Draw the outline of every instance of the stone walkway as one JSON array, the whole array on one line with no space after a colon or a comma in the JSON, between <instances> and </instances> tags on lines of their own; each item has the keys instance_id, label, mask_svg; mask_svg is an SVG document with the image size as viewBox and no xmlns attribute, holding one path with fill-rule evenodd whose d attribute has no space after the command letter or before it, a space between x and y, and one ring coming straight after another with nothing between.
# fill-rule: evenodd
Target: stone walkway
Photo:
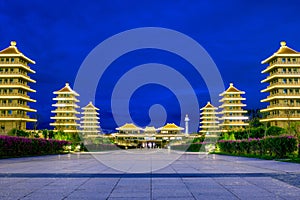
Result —
<instances>
[{"instance_id":1,"label":"stone walkway","mask_svg":"<svg viewBox=\"0 0 300 200\"><path fill-rule=\"evenodd\" d=\"M216 155L180 154L176 152L169 152L165 150L153 151L131 150L133 151L117 151L105 153L90 154L84 153L23 158L5 159L0 160L0 199L40 199L44 200L51 199L135 199L250 199L300 199L300 165L296 164L273 161Z\"/></svg>"}]
</instances>

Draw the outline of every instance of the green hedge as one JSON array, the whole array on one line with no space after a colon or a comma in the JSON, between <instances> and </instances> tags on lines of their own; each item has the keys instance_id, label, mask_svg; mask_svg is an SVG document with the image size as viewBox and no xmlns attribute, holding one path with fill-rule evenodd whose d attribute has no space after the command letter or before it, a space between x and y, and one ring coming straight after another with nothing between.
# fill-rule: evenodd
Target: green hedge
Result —
<instances>
[{"instance_id":1,"label":"green hedge","mask_svg":"<svg viewBox=\"0 0 300 200\"><path fill-rule=\"evenodd\" d=\"M50 154L55 154L60 153L64 151L65 146L70 144L71 143L67 141L51 140L42 139L30 138L21 137L9 136L0 136L0 157L13 157L32 156Z\"/></svg>"},{"instance_id":2,"label":"green hedge","mask_svg":"<svg viewBox=\"0 0 300 200\"><path fill-rule=\"evenodd\" d=\"M175 145L171 145L171 149L174 150L182 151L193 152L199 152L203 144L206 144L203 142L198 142L200 143L185 144Z\"/></svg>"},{"instance_id":3,"label":"green hedge","mask_svg":"<svg viewBox=\"0 0 300 200\"><path fill-rule=\"evenodd\" d=\"M297 139L293 136L289 136L283 135L285 136L270 136L259 139L260 138L251 138L243 140L220 140L217 144L220 150L221 151L225 153L236 154L241 154L245 155L249 154L260 155L260 156L267 155L278 158L283 158L297 150Z\"/></svg>"}]
</instances>

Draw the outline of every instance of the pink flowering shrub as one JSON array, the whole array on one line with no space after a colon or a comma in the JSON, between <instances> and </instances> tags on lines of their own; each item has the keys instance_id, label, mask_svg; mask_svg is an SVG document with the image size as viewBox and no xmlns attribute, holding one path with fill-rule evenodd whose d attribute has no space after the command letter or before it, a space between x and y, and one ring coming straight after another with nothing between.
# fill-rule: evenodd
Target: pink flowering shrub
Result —
<instances>
[{"instance_id":1,"label":"pink flowering shrub","mask_svg":"<svg viewBox=\"0 0 300 200\"><path fill-rule=\"evenodd\" d=\"M222 140L218 141L218 146L222 152L233 154L242 154L246 155L248 154L261 155L259 156L265 155L269 155L272 157L283 158L297 150L297 139L293 136L285 135L281 135L283 136L269 136L262 138L252 138L241 140Z\"/></svg>"},{"instance_id":2,"label":"pink flowering shrub","mask_svg":"<svg viewBox=\"0 0 300 200\"><path fill-rule=\"evenodd\" d=\"M39 155L52 154L61 153L64 149L65 146L71 144L67 141L51 140L42 139L30 138L20 137L10 136L6 136L0 135L0 157L11 157L30 156Z\"/></svg>"}]
</instances>

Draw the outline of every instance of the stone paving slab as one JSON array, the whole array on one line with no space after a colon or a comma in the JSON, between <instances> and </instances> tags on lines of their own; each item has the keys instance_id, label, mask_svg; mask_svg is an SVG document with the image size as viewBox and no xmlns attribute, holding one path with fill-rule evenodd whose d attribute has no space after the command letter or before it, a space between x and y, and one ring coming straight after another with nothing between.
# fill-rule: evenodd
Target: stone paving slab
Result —
<instances>
[{"instance_id":1,"label":"stone paving slab","mask_svg":"<svg viewBox=\"0 0 300 200\"><path fill-rule=\"evenodd\" d=\"M265 199L300 199L300 165L298 164L248 158L214 155L186 154L180 155L176 152L161 151L157 152L133 152L116 151L108 153L99 153L95 156L87 153L6 159L0 160L0 199L40 199L44 200L69 199L152 199ZM166 161L171 163L166 166L158 169L158 166L163 166ZM116 167L108 166L102 163L116 164ZM129 171L119 171L122 167ZM138 169L138 173L133 171Z\"/></svg>"}]
</instances>

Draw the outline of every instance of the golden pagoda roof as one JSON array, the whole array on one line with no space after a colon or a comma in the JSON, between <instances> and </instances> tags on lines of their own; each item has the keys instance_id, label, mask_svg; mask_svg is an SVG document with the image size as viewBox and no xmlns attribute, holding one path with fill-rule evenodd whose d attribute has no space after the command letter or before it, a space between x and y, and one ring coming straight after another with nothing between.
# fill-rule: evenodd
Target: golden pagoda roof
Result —
<instances>
[{"instance_id":1,"label":"golden pagoda roof","mask_svg":"<svg viewBox=\"0 0 300 200\"><path fill-rule=\"evenodd\" d=\"M218 109L215 107L208 101L206 105L199 110L210 109Z\"/></svg>"},{"instance_id":2,"label":"golden pagoda roof","mask_svg":"<svg viewBox=\"0 0 300 200\"><path fill-rule=\"evenodd\" d=\"M144 132L156 132L156 128L153 126L147 126L144 128Z\"/></svg>"},{"instance_id":3,"label":"golden pagoda roof","mask_svg":"<svg viewBox=\"0 0 300 200\"><path fill-rule=\"evenodd\" d=\"M69 85L69 83L67 83L64 85L66 86L61 89L57 91L53 92L55 94L66 93L75 94L73 95L78 96L80 95L73 90L71 88Z\"/></svg>"},{"instance_id":4,"label":"golden pagoda roof","mask_svg":"<svg viewBox=\"0 0 300 200\"><path fill-rule=\"evenodd\" d=\"M84 110L90 108L92 108L96 110L100 110L98 108L94 106L92 102L90 101L86 106L82 108Z\"/></svg>"},{"instance_id":5,"label":"golden pagoda roof","mask_svg":"<svg viewBox=\"0 0 300 200\"><path fill-rule=\"evenodd\" d=\"M293 49L287 46L286 47L286 43L285 41L281 41L280 44L281 45L279 49L271 56L261 62L263 64L267 63L268 62L273 58L277 56L284 55L288 55L286 56L292 55L296 55L300 56L300 53Z\"/></svg>"},{"instance_id":6,"label":"golden pagoda roof","mask_svg":"<svg viewBox=\"0 0 300 200\"><path fill-rule=\"evenodd\" d=\"M17 43L15 41L11 41L10 46L0 51L0 55L3 56L17 56L15 57L20 56L24 58L24 59L33 64L35 64L35 61L34 61L27 57L21 52L20 52L16 46Z\"/></svg>"},{"instance_id":7,"label":"golden pagoda roof","mask_svg":"<svg viewBox=\"0 0 300 200\"><path fill-rule=\"evenodd\" d=\"M142 130L142 128L138 127L132 123L127 123L122 126L115 129L118 130L137 130L135 131L139 130Z\"/></svg>"},{"instance_id":8,"label":"golden pagoda roof","mask_svg":"<svg viewBox=\"0 0 300 200\"><path fill-rule=\"evenodd\" d=\"M224 96L224 94L229 93L243 94L246 93L242 91L237 89L237 88L233 86L233 83L230 83L230 85L228 89L224 92L220 94L220 96Z\"/></svg>"},{"instance_id":9,"label":"golden pagoda roof","mask_svg":"<svg viewBox=\"0 0 300 200\"><path fill-rule=\"evenodd\" d=\"M182 130L185 128L180 127L173 123L167 123L164 127L158 128L161 130Z\"/></svg>"}]
</instances>

